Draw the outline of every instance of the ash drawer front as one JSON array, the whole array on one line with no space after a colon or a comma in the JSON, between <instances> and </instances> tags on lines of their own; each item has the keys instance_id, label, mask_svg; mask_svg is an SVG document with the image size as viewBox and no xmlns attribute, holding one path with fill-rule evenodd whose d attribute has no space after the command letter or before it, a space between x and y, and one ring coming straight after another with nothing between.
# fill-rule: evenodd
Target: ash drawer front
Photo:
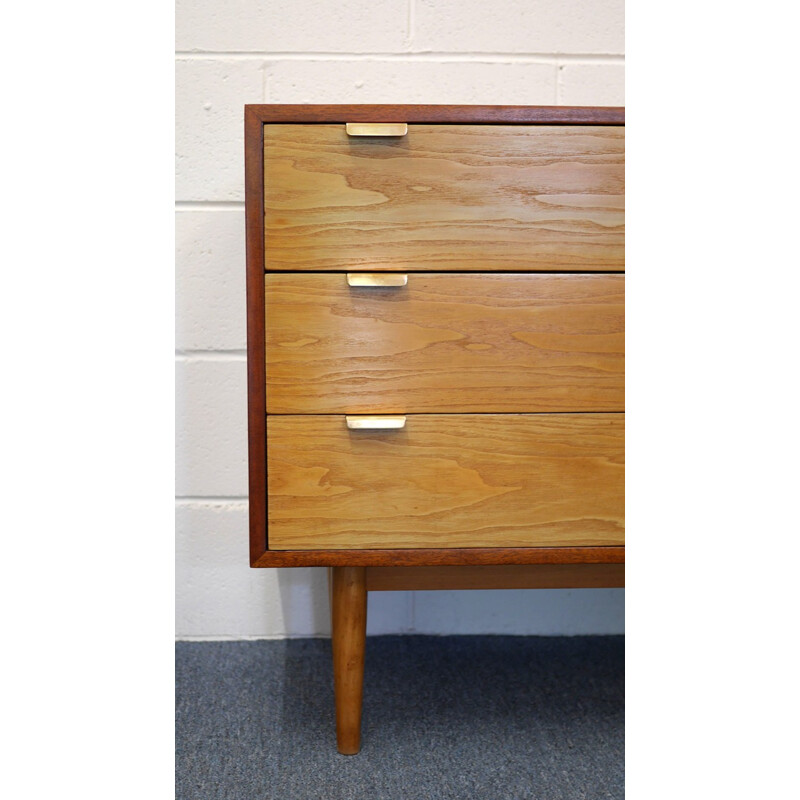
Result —
<instances>
[{"instance_id":1,"label":"ash drawer front","mask_svg":"<svg viewBox=\"0 0 800 800\"><path fill-rule=\"evenodd\" d=\"M384 288L349 286L345 275L285 273L266 275L266 332L267 412L284 414L333 413L616 411L624 410L624 275L570 275L410 273L407 284Z\"/></svg>"},{"instance_id":2,"label":"ash drawer front","mask_svg":"<svg viewBox=\"0 0 800 800\"><path fill-rule=\"evenodd\" d=\"M624 127L609 126L485 125L445 125L411 124L405 137L348 137L343 124L269 124L264 129L266 269L271 270L418 270L459 271L530 270L611 271L624 269Z\"/></svg>"},{"instance_id":3,"label":"ash drawer front","mask_svg":"<svg viewBox=\"0 0 800 800\"><path fill-rule=\"evenodd\" d=\"M343 416L269 416L267 420L268 464L268 537L271 550L507 547L615 545L624 544L624 414L482 414L407 415L405 427L397 430L348 430Z\"/></svg>"}]
</instances>

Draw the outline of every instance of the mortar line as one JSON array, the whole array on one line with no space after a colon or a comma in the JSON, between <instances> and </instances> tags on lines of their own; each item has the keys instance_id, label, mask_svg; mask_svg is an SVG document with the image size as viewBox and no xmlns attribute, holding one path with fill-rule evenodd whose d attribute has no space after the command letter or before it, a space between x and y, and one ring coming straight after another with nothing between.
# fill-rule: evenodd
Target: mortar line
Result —
<instances>
[{"instance_id":1,"label":"mortar line","mask_svg":"<svg viewBox=\"0 0 800 800\"><path fill-rule=\"evenodd\" d=\"M229 51L205 51L201 52L175 51L176 58L186 60L213 60L222 58L236 60L275 60L294 61L313 60L369 62L374 61L450 62L459 63L466 61L481 62L516 63L549 63L561 60L567 62L585 62L601 64L624 63L625 54L581 53L536 53L518 54L490 52L432 52L370 53L312 52L297 52L279 51L265 52Z\"/></svg>"},{"instance_id":2,"label":"mortar line","mask_svg":"<svg viewBox=\"0 0 800 800\"><path fill-rule=\"evenodd\" d=\"M198 361L202 360L211 361L240 362L246 359L247 353L245 349L215 350L193 349L178 349L175 353L176 359L182 361Z\"/></svg>"},{"instance_id":3,"label":"mortar line","mask_svg":"<svg viewBox=\"0 0 800 800\"><path fill-rule=\"evenodd\" d=\"M214 496L180 495L175 495L175 504L186 505L197 503L224 504L240 503L244 504L248 502L249 497L240 495L234 496Z\"/></svg>"},{"instance_id":4,"label":"mortar line","mask_svg":"<svg viewBox=\"0 0 800 800\"><path fill-rule=\"evenodd\" d=\"M175 201L175 211L186 211L195 210L214 211L243 210L245 206L244 201L223 201L211 200L209 201L202 200L198 201Z\"/></svg>"}]
</instances>

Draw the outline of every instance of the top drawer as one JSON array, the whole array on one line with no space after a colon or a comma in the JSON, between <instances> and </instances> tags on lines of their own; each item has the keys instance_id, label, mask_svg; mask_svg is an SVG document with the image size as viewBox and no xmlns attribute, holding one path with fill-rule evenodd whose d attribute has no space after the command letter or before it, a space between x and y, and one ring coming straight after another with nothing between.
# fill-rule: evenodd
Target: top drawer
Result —
<instances>
[{"instance_id":1,"label":"top drawer","mask_svg":"<svg viewBox=\"0 0 800 800\"><path fill-rule=\"evenodd\" d=\"M624 269L624 127L608 126L480 125L411 124L403 137L348 137L343 124L266 124L264 132L266 270L426 270L445 271L534 270L615 271Z\"/></svg>"}]
</instances>

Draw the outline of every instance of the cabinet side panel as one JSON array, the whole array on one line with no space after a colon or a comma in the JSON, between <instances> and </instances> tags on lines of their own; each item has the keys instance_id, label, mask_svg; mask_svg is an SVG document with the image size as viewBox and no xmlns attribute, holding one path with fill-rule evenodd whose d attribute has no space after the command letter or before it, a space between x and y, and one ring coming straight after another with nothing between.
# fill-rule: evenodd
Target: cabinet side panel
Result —
<instances>
[{"instance_id":1,"label":"cabinet side panel","mask_svg":"<svg viewBox=\"0 0 800 800\"><path fill-rule=\"evenodd\" d=\"M266 395L265 340L263 190L264 169L263 160L263 121L254 107L245 107L245 201L246 207L247 313L248 404L249 494L250 558L252 566L267 548L266 499Z\"/></svg>"}]
</instances>

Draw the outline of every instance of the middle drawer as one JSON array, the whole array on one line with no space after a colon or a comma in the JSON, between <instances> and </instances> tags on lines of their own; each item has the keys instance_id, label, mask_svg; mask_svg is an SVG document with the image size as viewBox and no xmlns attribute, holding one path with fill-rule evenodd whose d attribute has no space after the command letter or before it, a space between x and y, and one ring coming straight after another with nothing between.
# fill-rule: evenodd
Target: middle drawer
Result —
<instances>
[{"instance_id":1,"label":"middle drawer","mask_svg":"<svg viewBox=\"0 0 800 800\"><path fill-rule=\"evenodd\" d=\"M624 275L542 274L411 273L405 285L389 287L350 287L345 274L272 273L265 275L266 309L267 412L280 414L460 412L464 413L624 411Z\"/></svg>"}]
</instances>

